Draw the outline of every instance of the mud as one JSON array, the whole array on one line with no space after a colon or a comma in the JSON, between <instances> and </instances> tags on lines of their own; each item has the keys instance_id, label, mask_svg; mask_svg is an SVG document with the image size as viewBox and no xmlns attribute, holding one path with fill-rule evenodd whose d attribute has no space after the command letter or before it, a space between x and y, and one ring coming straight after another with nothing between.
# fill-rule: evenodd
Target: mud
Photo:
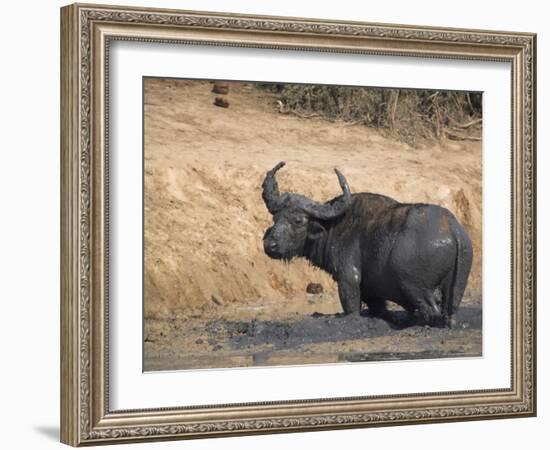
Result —
<instances>
[{"instance_id":1,"label":"mud","mask_svg":"<svg viewBox=\"0 0 550 450\"><path fill-rule=\"evenodd\" d=\"M209 323L207 327L207 331L212 339L218 340L222 337L234 349L247 348L261 344L269 344L275 349L290 348L304 344L344 341L355 339L366 339L377 336L388 336L405 333L409 336L424 336L428 335L444 337L453 331L443 328L434 328L411 325L409 318L405 312L394 312L391 322L365 314L361 316L345 316L341 314L328 315L316 314L292 322L261 320L255 320L248 322L220 320ZM462 308L457 316L457 329L481 329L481 310L474 308Z\"/></svg>"},{"instance_id":2,"label":"mud","mask_svg":"<svg viewBox=\"0 0 550 450\"><path fill-rule=\"evenodd\" d=\"M404 311L392 311L389 321L369 316L367 312L360 317L317 313L286 320L229 320L222 318L205 322L198 317L185 324L184 332L177 326L153 339L146 339L147 357L144 363L144 370L175 369L219 368L246 366L286 365L316 363L406 360L481 356L482 311L479 306L461 308L457 316L457 326L453 329L422 326L412 323ZM172 343L170 350L162 343L167 340Z\"/></svg>"}]
</instances>

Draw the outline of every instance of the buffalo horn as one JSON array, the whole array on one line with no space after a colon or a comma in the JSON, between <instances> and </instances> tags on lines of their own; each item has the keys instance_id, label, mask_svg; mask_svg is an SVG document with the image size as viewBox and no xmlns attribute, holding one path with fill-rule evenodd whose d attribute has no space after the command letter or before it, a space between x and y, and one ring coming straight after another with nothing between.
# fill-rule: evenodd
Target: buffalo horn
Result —
<instances>
[{"instance_id":1,"label":"buffalo horn","mask_svg":"<svg viewBox=\"0 0 550 450\"><path fill-rule=\"evenodd\" d=\"M312 216L322 220L327 220L342 215L351 203L351 194L349 186L346 179L338 169L334 169L344 194L339 197L323 204L321 204L314 202L304 208L305 211Z\"/></svg>"},{"instance_id":2,"label":"buffalo horn","mask_svg":"<svg viewBox=\"0 0 550 450\"><path fill-rule=\"evenodd\" d=\"M262 185L263 191L262 196L268 210L272 214L274 214L282 208L282 199L279 191L278 184L276 178L276 172L283 167L286 163L283 161L281 161L273 168L267 172L266 176Z\"/></svg>"}]
</instances>

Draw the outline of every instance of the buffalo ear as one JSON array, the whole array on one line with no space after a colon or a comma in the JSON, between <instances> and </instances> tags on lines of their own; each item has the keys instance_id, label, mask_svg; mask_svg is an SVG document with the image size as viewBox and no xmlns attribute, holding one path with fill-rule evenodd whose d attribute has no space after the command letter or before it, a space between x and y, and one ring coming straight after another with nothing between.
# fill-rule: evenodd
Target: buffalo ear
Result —
<instances>
[{"instance_id":1,"label":"buffalo ear","mask_svg":"<svg viewBox=\"0 0 550 450\"><path fill-rule=\"evenodd\" d=\"M318 222L314 221L311 221L309 225L308 234L308 238L312 240L315 240L321 238L327 232L325 228Z\"/></svg>"}]
</instances>

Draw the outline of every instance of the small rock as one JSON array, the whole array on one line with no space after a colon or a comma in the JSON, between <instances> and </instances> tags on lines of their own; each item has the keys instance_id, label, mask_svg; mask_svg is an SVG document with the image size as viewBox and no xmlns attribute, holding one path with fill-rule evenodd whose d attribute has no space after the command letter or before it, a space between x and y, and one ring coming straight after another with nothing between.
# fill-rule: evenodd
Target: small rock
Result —
<instances>
[{"instance_id":1,"label":"small rock","mask_svg":"<svg viewBox=\"0 0 550 450\"><path fill-rule=\"evenodd\" d=\"M217 344L217 340L210 338L208 340L208 344L211 345L215 345Z\"/></svg>"},{"instance_id":2,"label":"small rock","mask_svg":"<svg viewBox=\"0 0 550 450\"><path fill-rule=\"evenodd\" d=\"M229 88L229 86L225 84L223 84L215 83L212 89L212 92L218 94L224 95L228 94Z\"/></svg>"},{"instance_id":3,"label":"small rock","mask_svg":"<svg viewBox=\"0 0 550 450\"><path fill-rule=\"evenodd\" d=\"M220 97L216 97L214 103L214 105L219 107L228 108L229 106L229 102L226 100Z\"/></svg>"},{"instance_id":4,"label":"small rock","mask_svg":"<svg viewBox=\"0 0 550 450\"><path fill-rule=\"evenodd\" d=\"M204 340L203 342L203 339L200 338L196 340L195 343L198 344L203 344Z\"/></svg>"},{"instance_id":5,"label":"small rock","mask_svg":"<svg viewBox=\"0 0 550 450\"><path fill-rule=\"evenodd\" d=\"M213 351L217 351L222 349L223 348L222 345L218 344L214 346Z\"/></svg>"},{"instance_id":6,"label":"small rock","mask_svg":"<svg viewBox=\"0 0 550 450\"><path fill-rule=\"evenodd\" d=\"M215 295L212 295L211 298L212 302L219 306L223 305L222 304L221 300Z\"/></svg>"},{"instance_id":7,"label":"small rock","mask_svg":"<svg viewBox=\"0 0 550 450\"><path fill-rule=\"evenodd\" d=\"M306 288L306 292L310 294L319 294L323 293L323 288L321 284L317 283L309 283Z\"/></svg>"}]
</instances>

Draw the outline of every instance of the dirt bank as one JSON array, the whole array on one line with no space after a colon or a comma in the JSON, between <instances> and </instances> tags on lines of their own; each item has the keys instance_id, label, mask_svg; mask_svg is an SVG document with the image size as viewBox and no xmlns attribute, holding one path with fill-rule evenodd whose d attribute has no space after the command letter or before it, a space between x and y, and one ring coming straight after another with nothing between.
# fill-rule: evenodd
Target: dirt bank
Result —
<instances>
[{"instance_id":1,"label":"dirt bank","mask_svg":"<svg viewBox=\"0 0 550 450\"><path fill-rule=\"evenodd\" d=\"M335 293L335 286L328 276L300 260L287 264L267 258L263 253L261 237L272 221L262 202L260 188L265 172L281 159L288 162L278 177L281 189L301 193L319 200L326 200L341 193L332 167L338 167L346 176L353 192L370 191L388 195L405 202L432 202L448 207L467 228L473 240L475 254L469 289L474 296L479 294L481 267L481 145L477 142L448 142L420 149L412 149L403 144L386 139L372 129L279 113L272 95L245 84L232 85L228 95L229 109L213 106L212 83L195 81L146 79L145 88L145 317L169 317L207 310L224 310L261 299L284 302L291 311L296 310L295 303L303 301L308 282L319 282L327 293ZM335 302L333 313L340 309Z\"/></svg>"}]
</instances>

